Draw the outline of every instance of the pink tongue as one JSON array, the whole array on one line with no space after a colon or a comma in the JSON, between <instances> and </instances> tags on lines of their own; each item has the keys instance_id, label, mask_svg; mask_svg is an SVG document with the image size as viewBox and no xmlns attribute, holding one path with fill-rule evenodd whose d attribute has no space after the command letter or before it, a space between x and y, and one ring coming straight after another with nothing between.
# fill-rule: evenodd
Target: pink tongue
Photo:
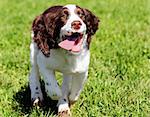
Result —
<instances>
[{"instance_id":1,"label":"pink tongue","mask_svg":"<svg viewBox=\"0 0 150 117\"><path fill-rule=\"evenodd\" d=\"M78 43L79 44L74 45L72 49L73 52L79 52L81 49L81 47L83 40L82 38Z\"/></svg>"},{"instance_id":2,"label":"pink tongue","mask_svg":"<svg viewBox=\"0 0 150 117\"><path fill-rule=\"evenodd\" d=\"M59 43L59 46L64 49L73 51L74 52L79 52L81 48L82 40L82 38L76 45L75 41L73 41L65 40Z\"/></svg>"},{"instance_id":3,"label":"pink tongue","mask_svg":"<svg viewBox=\"0 0 150 117\"><path fill-rule=\"evenodd\" d=\"M59 43L59 45L60 47L67 50L71 50L74 45L75 42L73 41L65 40Z\"/></svg>"}]
</instances>

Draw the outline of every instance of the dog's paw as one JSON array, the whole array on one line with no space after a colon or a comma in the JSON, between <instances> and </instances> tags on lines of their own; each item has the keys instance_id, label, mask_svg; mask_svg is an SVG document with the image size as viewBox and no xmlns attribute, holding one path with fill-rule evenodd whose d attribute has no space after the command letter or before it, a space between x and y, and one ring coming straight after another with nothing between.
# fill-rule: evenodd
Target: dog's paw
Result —
<instances>
[{"instance_id":1,"label":"dog's paw","mask_svg":"<svg viewBox=\"0 0 150 117\"><path fill-rule=\"evenodd\" d=\"M41 93L37 94L36 93L33 97L32 95L31 102L32 106L36 107L40 107L44 105L43 101L43 97L42 93L40 94Z\"/></svg>"},{"instance_id":2,"label":"dog's paw","mask_svg":"<svg viewBox=\"0 0 150 117\"><path fill-rule=\"evenodd\" d=\"M60 104L58 107L58 117L71 117L71 114L70 109L67 103L63 104Z\"/></svg>"},{"instance_id":3,"label":"dog's paw","mask_svg":"<svg viewBox=\"0 0 150 117\"><path fill-rule=\"evenodd\" d=\"M40 107L44 105L43 101L44 100L39 98L39 97L37 98L32 98L31 102L32 104L32 106L36 107Z\"/></svg>"},{"instance_id":4,"label":"dog's paw","mask_svg":"<svg viewBox=\"0 0 150 117\"><path fill-rule=\"evenodd\" d=\"M41 91L33 91L35 92L31 92L31 102L32 106L43 106L43 95Z\"/></svg>"}]
</instances>

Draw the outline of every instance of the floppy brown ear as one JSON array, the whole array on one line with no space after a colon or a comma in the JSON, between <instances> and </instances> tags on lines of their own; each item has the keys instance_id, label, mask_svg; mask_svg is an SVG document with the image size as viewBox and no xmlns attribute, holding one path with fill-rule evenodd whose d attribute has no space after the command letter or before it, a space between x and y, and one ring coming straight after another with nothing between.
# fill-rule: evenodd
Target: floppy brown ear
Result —
<instances>
[{"instance_id":1,"label":"floppy brown ear","mask_svg":"<svg viewBox=\"0 0 150 117\"><path fill-rule=\"evenodd\" d=\"M95 34L98 29L98 25L100 20L99 21L98 17L95 16L92 12L87 9L84 9L85 17L85 23L87 27L87 32L86 32L88 35L88 39L87 40L88 44L90 44L91 38L91 36Z\"/></svg>"},{"instance_id":2,"label":"floppy brown ear","mask_svg":"<svg viewBox=\"0 0 150 117\"><path fill-rule=\"evenodd\" d=\"M98 17L95 16L92 12L87 9L84 9L85 17L85 21L87 22L85 22L87 26L87 34L92 35L94 35L98 28L98 25L99 21Z\"/></svg>"},{"instance_id":3,"label":"floppy brown ear","mask_svg":"<svg viewBox=\"0 0 150 117\"><path fill-rule=\"evenodd\" d=\"M50 49L54 48L58 48L58 47L57 43L56 38L60 35L55 33L59 33L58 29L60 29L56 27L57 21L57 15L60 10L61 6L55 6L53 7L52 7L48 9L42 14L35 18L35 20L33 22L32 26L32 30L34 34L33 40L37 43L38 48L41 50L44 55L48 57L50 54Z\"/></svg>"},{"instance_id":4,"label":"floppy brown ear","mask_svg":"<svg viewBox=\"0 0 150 117\"><path fill-rule=\"evenodd\" d=\"M49 36L49 34L48 34L44 23L43 16L41 15L37 17L36 17L34 21L33 22L32 26L32 30L34 34L33 39L35 43L36 41L36 43L38 47L42 52L45 56L49 56L50 52L49 48L50 50L48 43ZM50 40L49 41L51 41L52 45L53 44L53 40Z\"/></svg>"},{"instance_id":5,"label":"floppy brown ear","mask_svg":"<svg viewBox=\"0 0 150 117\"><path fill-rule=\"evenodd\" d=\"M62 12L63 6L54 6L52 7L51 7L44 12L43 15L45 17L43 17L46 28L46 29L48 33L51 37L51 38L56 39L59 35L60 29L59 31L60 28L58 24L60 23L58 21L59 17L61 10Z\"/></svg>"}]
</instances>

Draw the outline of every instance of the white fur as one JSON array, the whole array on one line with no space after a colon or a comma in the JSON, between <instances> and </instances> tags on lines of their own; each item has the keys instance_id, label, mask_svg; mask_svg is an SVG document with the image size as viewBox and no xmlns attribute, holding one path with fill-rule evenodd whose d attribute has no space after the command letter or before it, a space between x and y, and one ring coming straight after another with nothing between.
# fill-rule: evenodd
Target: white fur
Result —
<instances>
[{"instance_id":1,"label":"white fur","mask_svg":"<svg viewBox=\"0 0 150 117\"><path fill-rule=\"evenodd\" d=\"M43 101L43 96L40 85L39 78L40 78L39 71L37 63L37 56L36 56L39 50L38 49L36 45L36 43L35 45L33 41L30 46L30 54L31 68L31 72L29 78L29 82L31 93L31 100L34 101L37 99L41 101Z\"/></svg>"},{"instance_id":2,"label":"white fur","mask_svg":"<svg viewBox=\"0 0 150 117\"><path fill-rule=\"evenodd\" d=\"M86 46L87 42L86 43L87 35L85 35L86 27L82 20L74 13L75 7L74 5L68 5L67 7L71 13L70 17L67 22L65 26L62 27L62 32L60 33L63 33L63 31L73 31L70 26L72 21L77 19L79 20L83 23L81 28L82 29L78 30L84 33L83 39L84 38L83 44L80 52L76 54L62 49L51 49L50 52L50 57L45 57L42 52L38 49L36 43L32 42L31 43L30 48L31 52L30 57L32 66L30 75L29 80L31 92L31 99L32 97L34 101L35 100L40 97L40 100L43 100L43 96L41 90L39 80L39 70L43 77L45 84L45 88L48 95L54 100L59 100L57 106L58 106L58 110L60 113L64 111L70 112L69 111L69 101L73 102L77 100L82 90L84 82L85 82L87 78L89 62L90 58L90 53ZM62 87L61 90L55 78L55 71L60 71L63 75L63 80ZM40 93L36 94L37 90ZM34 33L32 33L32 38L34 35ZM38 87L38 90L35 88Z\"/></svg>"}]
</instances>

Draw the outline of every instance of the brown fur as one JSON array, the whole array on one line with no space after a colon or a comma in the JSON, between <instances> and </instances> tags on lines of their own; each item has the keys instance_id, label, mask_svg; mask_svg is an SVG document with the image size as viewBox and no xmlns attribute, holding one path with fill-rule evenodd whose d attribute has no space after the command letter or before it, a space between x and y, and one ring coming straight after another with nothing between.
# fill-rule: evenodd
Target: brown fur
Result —
<instances>
[{"instance_id":1,"label":"brown fur","mask_svg":"<svg viewBox=\"0 0 150 117\"><path fill-rule=\"evenodd\" d=\"M87 38L88 48L89 48L91 41L91 36L95 34L98 28L98 25L99 21L98 17L97 17L92 13L88 10L86 9L84 9L85 16L85 20L83 20L87 27L87 31L88 37Z\"/></svg>"},{"instance_id":2,"label":"brown fur","mask_svg":"<svg viewBox=\"0 0 150 117\"><path fill-rule=\"evenodd\" d=\"M58 23L59 14L62 9L62 6L55 6L53 7L52 7L48 9L42 14L37 17L36 18L33 22L32 27L32 31L33 29L34 35L33 39L37 44L38 48L41 50L44 55L48 57L50 54L50 49L55 48L59 48L57 42L57 38L59 38L60 27L59 26L63 25L63 23L59 21Z\"/></svg>"}]
</instances>

